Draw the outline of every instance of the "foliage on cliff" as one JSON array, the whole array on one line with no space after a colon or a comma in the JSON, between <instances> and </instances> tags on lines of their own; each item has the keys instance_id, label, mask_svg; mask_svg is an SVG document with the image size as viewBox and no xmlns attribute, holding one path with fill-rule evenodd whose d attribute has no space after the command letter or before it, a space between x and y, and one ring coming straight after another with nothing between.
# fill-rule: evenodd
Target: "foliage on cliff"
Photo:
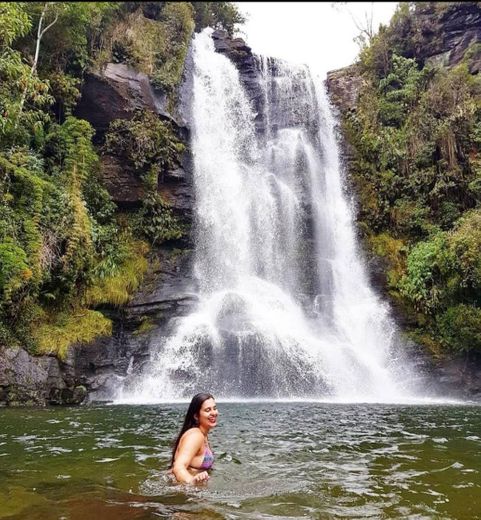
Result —
<instances>
[{"instance_id":1,"label":"foliage on cliff","mask_svg":"<svg viewBox=\"0 0 481 520\"><path fill-rule=\"evenodd\" d=\"M121 6L117 18L108 28L102 36L98 51L95 52L95 62L98 67L109 61L127 63L150 76L154 85L166 92L173 98L182 76L184 62L194 28L198 31L208 26L225 29L231 36L236 25L245 22L234 3L227 2L127 2Z\"/></svg>"},{"instance_id":2,"label":"foliage on cliff","mask_svg":"<svg viewBox=\"0 0 481 520\"><path fill-rule=\"evenodd\" d=\"M105 150L125 160L142 179L145 193L141 209L132 222L137 234L142 235L149 240L152 244L171 239L176 239L182 237L182 229L169 206L162 198L157 189L159 181L159 177L166 169L174 167L179 154L185 150L185 146L175 135L170 125L160 120L154 115L147 111L138 111L131 120L114 120L110 125L104 146Z\"/></svg>"},{"instance_id":3,"label":"foliage on cliff","mask_svg":"<svg viewBox=\"0 0 481 520\"><path fill-rule=\"evenodd\" d=\"M479 43L473 43L460 60L448 68L426 58L428 49L434 49L441 39L440 35L431 33L433 27L443 27L441 20L449 19L455 10L467 9L457 3L401 3L388 27L381 27L380 31L360 53L360 68L364 82L356 110L345 114L343 120L344 133L354 152L351 170L358 195L359 220L367 242L376 253L385 257L388 265L387 281L389 290L411 321L412 332L422 341L438 350L468 350L481 348L480 334L481 324L481 78L471 73L473 60L478 54ZM468 9L481 10L478 4L471 2Z\"/></svg>"},{"instance_id":4,"label":"foliage on cliff","mask_svg":"<svg viewBox=\"0 0 481 520\"><path fill-rule=\"evenodd\" d=\"M206 24L216 25L232 32L236 23L242 21L236 7L229 2L19 2L0 4L0 344L28 346L32 352L51 352L63 357L71 343L91 340L97 335L111 333L111 322L102 312L106 305L123 305L140 283L147 264L148 244L179 237L182 233L167 204L157 192L158 176L175 161L184 148L170 127L150 113L137 114L131 121L116 121L111 127L107 144L132 161L144 181L146 195L141 209L128 220L120 213L102 183L98 149L93 144L94 131L88 122L74 117L76 105L80 98L84 73L110 61L127 63L148 74L154 84L175 100L175 91L180 81L188 45L194 28L200 29Z\"/></svg>"}]
</instances>

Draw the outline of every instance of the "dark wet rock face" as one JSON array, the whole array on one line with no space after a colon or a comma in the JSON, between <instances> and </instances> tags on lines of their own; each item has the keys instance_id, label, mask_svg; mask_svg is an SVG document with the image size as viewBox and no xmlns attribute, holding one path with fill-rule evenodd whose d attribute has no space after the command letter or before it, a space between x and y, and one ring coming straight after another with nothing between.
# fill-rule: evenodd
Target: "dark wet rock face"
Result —
<instances>
[{"instance_id":1,"label":"dark wet rock face","mask_svg":"<svg viewBox=\"0 0 481 520\"><path fill-rule=\"evenodd\" d=\"M230 38L226 32L221 30L215 30L212 35L216 51L228 57L236 66L239 71L241 81L251 99L255 101L260 99L262 94L259 90L258 62L252 52L251 48L247 46L243 39L239 38Z\"/></svg>"},{"instance_id":2,"label":"dark wet rock face","mask_svg":"<svg viewBox=\"0 0 481 520\"><path fill-rule=\"evenodd\" d=\"M82 96L74 115L90 122L96 131L95 142L101 145L111 122L117 119L131 120L138 109L154 112L161 120L168 121L180 139L188 141L189 131L184 122L170 114L167 108L167 98L163 93L153 88L147 75L140 72L125 64L108 63L102 71L88 73L82 91ZM108 153L101 153L101 171L103 180L108 191L119 208L127 210L140 207L144 194L141 178L124 159ZM164 173L159 181L159 190L178 215L180 214L187 219L191 218L192 194L192 185L187 152L173 171Z\"/></svg>"},{"instance_id":3,"label":"dark wet rock face","mask_svg":"<svg viewBox=\"0 0 481 520\"><path fill-rule=\"evenodd\" d=\"M32 406L50 404L78 404L83 401L86 395L86 389L64 375L62 368L62 364L57 358L50 356L31 356L24 350L20 348L1 348L0 353L0 405L19 406Z\"/></svg>"},{"instance_id":4,"label":"dark wet rock face","mask_svg":"<svg viewBox=\"0 0 481 520\"><path fill-rule=\"evenodd\" d=\"M448 388L453 395L458 395L462 398L480 399L481 395L481 356L472 354L469 358L465 356L450 360L439 360L434 363L433 371L437 379L439 386L443 389Z\"/></svg>"},{"instance_id":5,"label":"dark wet rock face","mask_svg":"<svg viewBox=\"0 0 481 520\"><path fill-rule=\"evenodd\" d=\"M259 134L265 133L264 114L265 101L263 91L260 85L259 69L260 63L258 59L252 52L251 48L240 38L230 38L226 32L221 30L215 30L212 35L216 51L230 59L236 66L239 72L241 82L248 96L257 115L255 119L256 129Z\"/></svg>"},{"instance_id":6,"label":"dark wet rock face","mask_svg":"<svg viewBox=\"0 0 481 520\"><path fill-rule=\"evenodd\" d=\"M144 196L144 189L140 177L131 169L125 165L125 161L115 156L109 154L101 155L101 164L102 178L105 186L113 200L118 206L124 209L139 208Z\"/></svg>"},{"instance_id":7,"label":"dark wet rock face","mask_svg":"<svg viewBox=\"0 0 481 520\"><path fill-rule=\"evenodd\" d=\"M177 124L175 119L166 109L167 101L166 96L153 88L147 75L138 71L126 64L108 63L103 71L87 73L82 90L81 99L75 110L75 115L90 122L97 132L97 139L101 138L108 129L109 124L116 119L131 119L136 110L149 109L163 118Z\"/></svg>"},{"instance_id":8,"label":"dark wet rock face","mask_svg":"<svg viewBox=\"0 0 481 520\"><path fill-rule=\"evenodd\" d=\"M481 8L478 2L458 2L444 8L438 15L433 6L428 5L419 16L419 25L422 41L418 51L418 56L421 61L452 67L458 64L463 60L468 49L474 44L481 42ZM470 72L474 74L481 70L481 56L479 52L469 64Z\"/></svg>"},{"instance_id":9,"label":"dark wet rock face","mask_svg":"<svg viewBox=\"0 0 481 520\"><path fill-rule=\"evenodd\" d=\"M178 165L159 174L158 191L187 231L183 240L167 242L156 247L151 254L150 269L139 291L124 308L113 311L111 317L114 323L114 336L94 343L77 347L70 359L70 365L77 378L94 398L112 395L121 378L133 371L140 371L148 361L153 336L162 334L163 329L167 327L172 317L185 314L195 302L191 263L191 233L194 201L192 163L188 143L190 128L189 108L192 91L193 58L189 52L186 60L183 81L179 90L179 100L175 116L168 112L166 96L153 88L147 76L126 65L108 64L104 71L88 76L78 111L95 127L100 137L105 132L111 121L117 118L131 119L137 109L148 110L156 114L160 119L168 121L176 134L188 146ZM128 210L140 207L144 196L144 189L140 178L123 159L111 154L105 154L101 156L102 174L106 187L119 208Z\"/></svg>"}]
</instances>

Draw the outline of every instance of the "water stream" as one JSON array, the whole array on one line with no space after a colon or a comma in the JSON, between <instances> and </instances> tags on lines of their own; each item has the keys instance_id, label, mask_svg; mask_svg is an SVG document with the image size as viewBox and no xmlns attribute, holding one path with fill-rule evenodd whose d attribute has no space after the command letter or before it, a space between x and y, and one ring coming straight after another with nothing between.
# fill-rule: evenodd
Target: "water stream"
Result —
<instances>
[{"instance_id":1,"label":"water stream","mask_svg":"<svg viewBox=\"0 0 481 520\"><path fill-rule=\"evenodd\" d=\"M371 289L356 242L351 205L343 187L343 179L335 133L335 122L322 81L312 76L306 66L292 66L275 59L259 58L259 83L263 98L263 113L257 114L242 85L238 70L229 59L215 51L210 29L196 35L193 45L192 141L195 193L195 277L198 283L199 306L189 316L177 319L173 336L154 339L149 370L118 397L138 402L167 401L189 396L205 387L221 398L327 398L349 401L381 401L396 402L409 399L413 392L407 382L414 378L400 347L388 307Z\"/></svg>"}]
</instances>

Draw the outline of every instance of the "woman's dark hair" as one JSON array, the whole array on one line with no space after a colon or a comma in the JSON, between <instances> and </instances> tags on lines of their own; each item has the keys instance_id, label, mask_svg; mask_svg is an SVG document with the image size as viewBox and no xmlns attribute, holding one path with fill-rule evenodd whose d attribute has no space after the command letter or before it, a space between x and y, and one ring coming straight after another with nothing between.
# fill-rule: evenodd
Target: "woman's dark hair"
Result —
<instances>
[{"instance_id":1,"label":"woman's dark hair","mask_svg":"<svg viewBox=\"0 0 481 520\"><path fill-rule=\"evenodd\" d=\"M172 453L171 461L169 467L172 468L174 462L175 456L176 451L181 438L184 433L188 430L194 427L198 426L198 421L195 417L196 414L198 414L204 402L209 399L215 399L212 395L208 393L198 393L193 397L191 401L188 409L186 413L183 425L174 443Z\"/></svg>"}]
</instances>

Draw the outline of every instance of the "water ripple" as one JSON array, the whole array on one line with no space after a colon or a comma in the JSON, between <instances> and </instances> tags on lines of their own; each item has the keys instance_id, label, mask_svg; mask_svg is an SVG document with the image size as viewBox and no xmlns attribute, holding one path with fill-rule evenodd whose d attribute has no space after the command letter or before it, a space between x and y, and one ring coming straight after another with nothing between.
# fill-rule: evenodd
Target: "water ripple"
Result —
<instances>
[{"instance_id":1,"label":"water ripple","mask_svg":"<svg viewBox=\"0 0 481 520\"><path fill-rule=\"evenodd\" d=\"M98 407L41 411L0 410L0 430L2 466L0 471L0 518L34 518L41 520L64 517L89 518L92 514L125 519L170 518L235 518L243 519L316 518L475 518L481 509L481 438L475 434L481 430L480 407L432 406L331 405L320 403L225 403L220 405L220 424L211 435L211 444L216 455L216 463L208 485L192 489L172 483L166 471L170 455L170 446L186 407L177 405Z\"/></svg>"}]
</instances>

